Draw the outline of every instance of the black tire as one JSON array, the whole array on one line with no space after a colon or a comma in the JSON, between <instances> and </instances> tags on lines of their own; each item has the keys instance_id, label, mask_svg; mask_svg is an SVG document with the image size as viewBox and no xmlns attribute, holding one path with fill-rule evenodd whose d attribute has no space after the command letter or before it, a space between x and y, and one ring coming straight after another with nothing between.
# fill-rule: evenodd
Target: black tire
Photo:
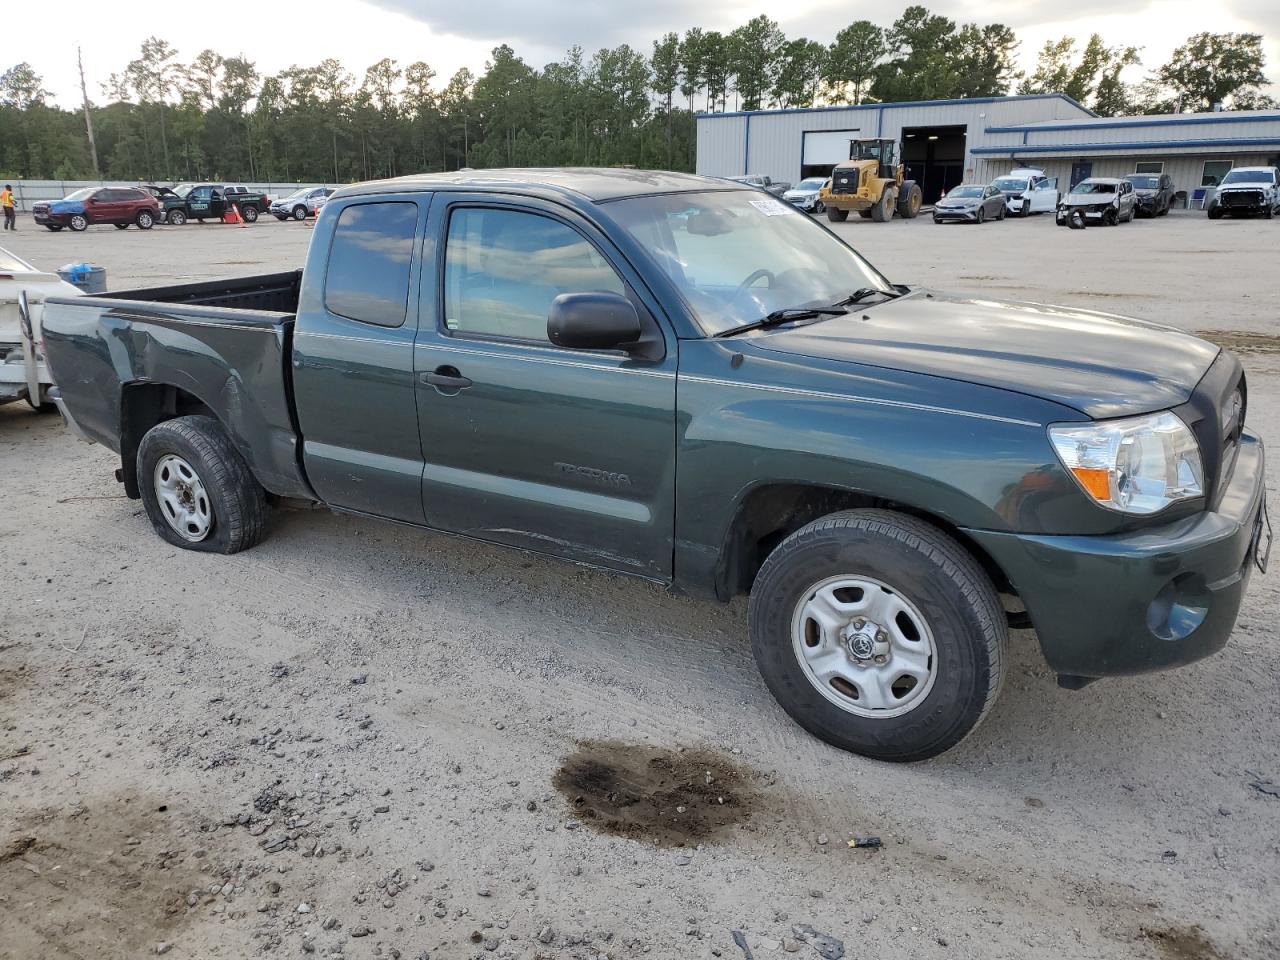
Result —
<instances>
[{"instance_id":1,"label":"black tire","mask_svg":"<svg viewBox=\"0 0 1280 960\"><path fill-rule=\"evenodd\" d=\"M828 206L825 211L828 221L833 222L843 222L847 220L849 211Z\"/></svg>"},{"instance_id":2,"label":"black tire","mask_svg":"<svg viewBox=\"0 0 1280 960\"><path fill-rule=\"evenodd\" d=\"M185 225L187 221L187 217L185 212L181 210L176 209L171 211L167 214L166 221L167 223L174 226L181 226Z\"/></svg>"},{"instance_id":3,"label":"black tire","mask_svg":"<svg viewBox=\"0 0 1280 960\"><path fill-rule=\"evenodd\" d=\"M155 216L150 210L141 210L136 216L135 221L139 229L144 230L149 230L155 225Z\"/></svg>"},{"instance_id":4,"label":"black tire","mask_svg":"<svg viewBox=\"0 0 1280 960\"><path fill-rule=\"evenodd\" d=\"M60 225L46 224L47 229L52 232L59 232L64 228Z\"/></svg>"},{"instance_id":5,"label":"black tire","mask_svg":"<svg viewBox=\"0 0 1280 960\"><path fill-rule=\"evenodd\" d=\"M923 194L918 184L912 181L904 181L896 201L896 211L899 216L905 219L915 218L919 214L923 201Z\"/></svg>"},{"instance_id":6,"label":"black tire","mask_svg":"<svg viewBox=\"0 0 1280 960\"><path fill-rule=\"evenodd\" d=\"M253 205L247 205L241 212L244 220L248 223L255 223L259 216L259 212L257 207Z\"/></svg>"},{"instance_id":7,"label":"black tire","mask_svg":"<svg viewBox=\"0 0 1280 960\"><path fill-rule=\"evenodd\" d=\"M115 223L114 226L119 230L126 230L130 224L126 223Z\"/></svg>"},{"instance_id":8,"label":"black tire","mask_svg":"<svg viewBox=\"0 0 1280 960\"><path fill-rule=\"evenodd\" d=\"M1269 205L1265 205L1263 211L1263 215L1264 219L1273 219L1274 213L1274 209Z\"/></svg>"},{"instance_id":9,"label":"black tire","mask_svg":"<svg viewBox=\"0 0 1280 960\"><path fill-rule=\"evenodd\" d=\"M820 201L816 201L814 211L815 215L820 215L824 213L825 209L825 204Z\"/></svg>"},{"instance_id":10,"label":"black tire","mask_svg":"<svg viewBox=\"0 0 1280 960\"><path fill-rule=\"evenodd\" d=\"M979 206L976 216L976 223L980 225L985 222L985 208Z\"/></svg>"},{"instance_id":11,"label":"black tire","mask_svg":"<svg viewBox=\"0 0 1280 960\"><path fill-rule=\"evenodd\" d=\"M1087 218L1083 211L1077 209L1069 212L1066 216L1066 222L1069 228L1074 229L1084 229L1087 225Z\"/></svg>"},{"instance_id":12,"label":"black tire","mask_svg":"<svg viewBox=\"0 0 1280 960\"><path fill-rule=\"evenodd\" d=\"M864 210L858 210L859 216L863 219L871 219L872 213L870 209Z\"/></svg>"},{"instance_id":13,"label":"black tire","mask_svg":"<svg viewBox=\"0 0 1280 960\"><path fill-rule=\"evenodd\" d=\"M84 232L87 228L89 224L87 217L81 214L73 214L69 219L68 225L73 232Z\"/></svg>"},{"instance_id":14,"label":"black tire","mask_svg":"<svg viewBox=\"0 0 1280 960\"><path fill-rule=\"evenodd\" d=\"M1002 203L999 208L999 210L996 217L997 221L1003 221L1006 216L1006 206Z\"/></svg>"},{"instance_id":15,"label":"black tire","mask_svg":"<svg viewBox=\"0 0 1280 960\"><path fill-rule=\"evenodd\" d=\"M294 207L292 211L292 216L295 221L302 221L306 219L307 215L307 209L304 205L300 204Z\"/></svg>"},{"instance_id":16,"label":"black tire","mask_svg":"<svg viewBox=\"0 0 1280 960\"><path fill-rule=\"evenodd\" d=\"M291 219L287 216L276 214L278 215L274 215L278 221L283 222L288 221L286 220Z\"/></svg>"},{"instance_id":17,"label":"black tire","mask_svg":"<svg viewBox=\"0 0 1280 960\"><path fill-rule=\"evenodd\" d=\"M267 523L267 506L264 493L222 426L216 419L206 416L185 416L160 423L144 434L137 453L138 481L145 509L156 533L174 546L202 552L230 554L252 547L265 538ZM155 488L154 473L158 461L169 453L185 459L197 474L207 494L213 521L207 535L199 541L184 539L170 524L162 510Z\"/></svg>"},{"instance_id":18,"label":"black tire","mask_svg":"<svg viewBox=\"0 0 1280 960\"><path fill-rule=\"evenodd\" d=\"M1223 218L1224 212L1221 206L1215 203L1210 206L1207 212L1208 219L1217 220Z\"/></svg>"},{"instance_id":19,"label":"black tire","mask_svg":"<svg viewBox=\"0 0 1280 960\"><path fill-rule=\"evenodd\" d=\"M874 222L881 223L890 221L893 217L895 209L896 198L893 190L887 188L882 191L881 198L870 208L871 218Z\"/></svg>"},{"instance_id":20,"label":"black tire","mask_svg":"<svg viewBox=\"0 0 1280 960\"><path fill-rule=\"evenodd\" d=\"M985 718L998 695L1003 676L1007 622L992 583L974 559L955 541L923 520L889 511L868 509L840 512L817 520L787 537L766 560L750 594L749 623L753 652L762 675L779 704L805 729L834 746L880 760L907 762L931 758L957 745ZM807 595L827 578L845 575L864 576L890 586L923 613L934 639L934 684L914 708L896 717L866 717L842 709L810 680L792 641L793 621Z\"/></svg>"}]
</instances>

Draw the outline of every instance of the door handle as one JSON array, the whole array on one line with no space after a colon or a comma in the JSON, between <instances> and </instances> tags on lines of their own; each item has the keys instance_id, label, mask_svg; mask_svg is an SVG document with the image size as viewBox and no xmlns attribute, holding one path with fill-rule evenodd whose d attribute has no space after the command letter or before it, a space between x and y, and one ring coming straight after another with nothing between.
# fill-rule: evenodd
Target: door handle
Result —
<instances>
[{"instance_id":1,"label":"door handle","mask_svg":"<svg viewBox=\"0 0 1280 960\"><path fill-rule=\"evenodd\" d=\"M469 378L462 376L454 366L442 365L431 372L420 375L422 382L436 388L439 393L449 391L456 392L471 386L473 381Z\"/></svg>"}]
</instances>

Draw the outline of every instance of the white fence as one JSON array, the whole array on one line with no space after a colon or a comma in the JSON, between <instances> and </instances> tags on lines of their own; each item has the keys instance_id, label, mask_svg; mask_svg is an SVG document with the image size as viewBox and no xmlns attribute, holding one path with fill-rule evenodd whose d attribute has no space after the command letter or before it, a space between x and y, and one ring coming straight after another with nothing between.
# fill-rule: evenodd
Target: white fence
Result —
<instances>
[{"instance_id":1,"label":"white fence","mask_svg":"<svg viewBox=\"0 0 1280 960\"><path fill-rule=\"evenodd\" d=\"M12 180L0 181L0 188L7 181L11 185L20 211L29 211L34 203L41 201L57 200L81 188L112 185L129 186L141 185L141 181L130 183L119 181L95 180L64 181L50 180ZM273 200L286 196L300 189L321 186L337 187L342 185L307 182L293 183L243 183L248 189L264 193Z\"/></svg>"}]
</instances>

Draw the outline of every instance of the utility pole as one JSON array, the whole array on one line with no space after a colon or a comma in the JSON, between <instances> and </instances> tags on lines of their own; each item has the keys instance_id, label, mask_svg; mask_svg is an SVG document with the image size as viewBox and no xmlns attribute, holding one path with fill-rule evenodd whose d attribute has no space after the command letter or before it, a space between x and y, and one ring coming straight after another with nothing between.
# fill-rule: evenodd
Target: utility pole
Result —
<instances>
[{"instance_id":1,"label":"utility pole","mask_svg":"<svg viewBox=\"0 0 1280 960\"><path fill-rule=\"evenodd\" d=\"M81 50L77 46L77 56L82 94L82 100L88 141L95 175L100 173L94 133L82 61Z\"/></svg>"}]
</instances>

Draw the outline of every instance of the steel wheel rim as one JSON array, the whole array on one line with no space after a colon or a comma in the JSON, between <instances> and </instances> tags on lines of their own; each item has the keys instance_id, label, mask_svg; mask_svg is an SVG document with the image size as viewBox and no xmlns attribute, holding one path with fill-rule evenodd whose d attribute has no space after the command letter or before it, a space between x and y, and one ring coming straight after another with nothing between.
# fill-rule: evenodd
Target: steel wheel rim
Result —
<instances>
[{"instance_id":1,"label":"steel wheel rim","mask_svg":"<svg viewBox=\"0 0 1280 960\"><path fill-rule=\"evenodd\" d=\"M892 587L873 578L853 575L829 577L806 590L796 605L791 626L794 653L808 682L826 699L844 711L860 717L883 719L901 716L915 709L929 696L937 676L937 655L931 628L915 604Z\"/></svg>"},{"instance_id":2,"label":"steel wheel rim","mask_svg":"<svg viewBox=\"0 0 1280 960\"><path fill-rule=\"evenodd\" d=\"M147 228L153 225L153 217L148 213L139 214L138 223L139 227Z\"/></svg>"},{"instance_id":3,"label":"steel wheel rim","mask_svg":"<svg viewBox=\"0 0 1280 960\"><path fill-rule=\"evenodd\" d=\"M153 471L153 485L161 514L174 532L189 542L199 542L205 539L212 529L214 518L209 497L200 477L186 460L174 454L166 454L158 460Z\"/></svg>"},{"instance_id":4,"label":"steel wheel rim","mask_svg":"<svg viewBox=\"0 0 1280 960\"><path fill-rule=\"evenodd\" d=\"M79 232L87 227L87 221L83 216L73 215L70 221L71 226Z\"/></svg>"}]
</instances>

